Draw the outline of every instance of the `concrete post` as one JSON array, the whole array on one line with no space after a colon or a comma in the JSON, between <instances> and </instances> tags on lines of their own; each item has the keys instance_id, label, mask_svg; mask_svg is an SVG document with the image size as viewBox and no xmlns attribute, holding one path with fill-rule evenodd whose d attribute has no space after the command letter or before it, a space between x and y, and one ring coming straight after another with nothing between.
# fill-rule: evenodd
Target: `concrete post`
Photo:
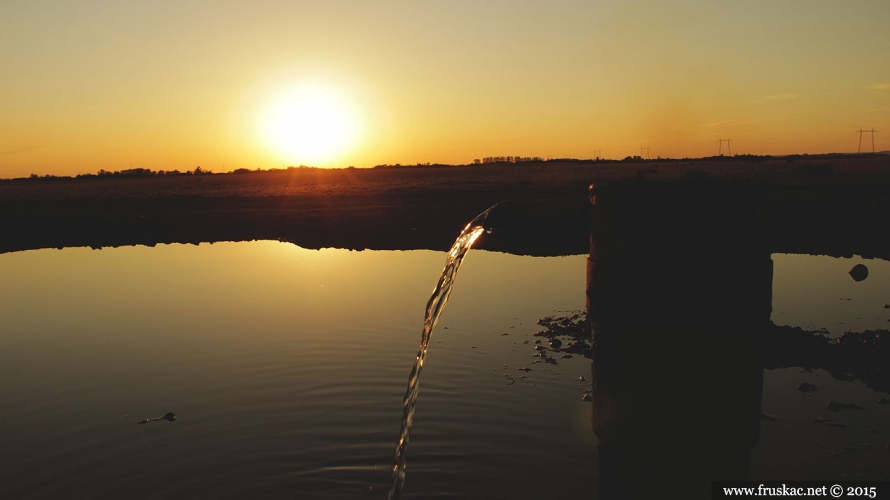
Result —
<instances>
[{"instance_id":1,"label":"concrete post","mask_svg":"<svg viewBox=\"0 0 890 500\"><path fill-rule=\"evenodd\" d=\"M646 498L710 498L711 480L748 478L750 449L759 438L763 373L760 335L770 322L772 267L766 223L758 186L727 187L705 180L672 183L633 183L591 188L592 213L590 254L587 271L587 302L593 342L593 428L599 440L599 490L601 499Z\"/></svg>"}]
</instances>

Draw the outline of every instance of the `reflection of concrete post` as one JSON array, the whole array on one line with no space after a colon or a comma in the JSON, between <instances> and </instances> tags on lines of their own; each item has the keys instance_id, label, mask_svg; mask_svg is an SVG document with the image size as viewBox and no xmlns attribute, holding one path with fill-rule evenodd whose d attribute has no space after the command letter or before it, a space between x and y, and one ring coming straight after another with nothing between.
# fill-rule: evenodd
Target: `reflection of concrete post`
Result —
<instances>
[{"instance_id":1,"label":"reflection of concrete post","mask_svg":"<svg viewBox=\"0 0 890 500\"><path fill-rule=\"evenodd\" d=\"M595 193L588 265L588 308L594 343L593 382L593 427L599 439L601 498L709 498L712 479L744 479L748 476L750 450L759 437L762 364L760 333L770 323L772 263L756 186L730 188L705 181L668 184L632 184L605 186Z\"/></svg>"}]
</instances>

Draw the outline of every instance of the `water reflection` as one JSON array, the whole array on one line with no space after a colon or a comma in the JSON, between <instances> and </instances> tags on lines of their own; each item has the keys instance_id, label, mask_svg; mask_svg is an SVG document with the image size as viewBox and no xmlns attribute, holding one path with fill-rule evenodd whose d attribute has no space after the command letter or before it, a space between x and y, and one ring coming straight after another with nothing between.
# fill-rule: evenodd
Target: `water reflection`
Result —
<instances>
[{"instance_id":1,"label":"water reflection","mask_svg":"<svg viewBox=\"0 0 890 500\"><path fill-rule=\"evenodd\" d=\"M774 299L772 321L778 325L797 326L809 331L824 330L833 338L847 331L861 332L865 330L886 329L890 326L890 310L883 308L884 303L890 303L890 262L880 259L846 258L785 254L774 254L772 258L776 265L773 286ZM868 278L861 282L854 281L847 272L855 266L865 264L870 272Z\"/></svg>"},{"instance_id":2,"label":"water reflection","mask_svg":"<svg viewBox=\"0 0 890 500\"><path fill-rule=\"evenodd\" d=\"M262 242L17 252L0 256L0 460L0 498L193 498L293 498L295 490L311 498L384 498L389 485L392 445L397 436L404 379L414 359L423 306L442 266L443 253L430 251L386 252L302 249L289 244ZM827 370L786 367L763 371L762 400L752 398L758 374L736 377L726 361L751 366L744 340L746 321L769 322L768 297L772 294L772 321L810 328L853 325L867 308L874 325L886 320L886 261L868 260L870 278L857 284L847 274L852 261L756 252L747 268L734 258L717 266L699 246L692 257L680 255L689 248L673 248L639 269L616 274L620 293L645 296L627 306L630 321L617 326L640 329L615 361L638 367L646 359L655 361L622 380L637 387L644 411L636 422L651 422L633 445L651 466L683 474L680 450L707 444L694 435L704 429L717 429L715 411L703 404L716 398L724 409L739 407L739 419L719 424L736 444L750 449L749 476L767 479L821 479L887 474L890 406L862 382L837 380ZM583 357L534 364L536 319L584 307L585 256L538 259L475 250L468 256L432 346L413 441L407 496L473 498L594 498L601 480L589 404L580 400L590 385L590 366ZM678 323L657 325L681 306L706 319L702 326L677 334ZM727 283L750 283L754 299L723 300ZM175 411L177 421L135 425L138 420L163 415ZM858 404L865 410L830 411L829 401ZM727 332L739 351L732 353L711 332ZM753 316L723 323L728 310ZM838 428L812 421L813 416L847 424ZM664 261L674 270L642 275ZM804 381L819 387L814 393L797 390ZM754 425L760 428L756 445L747 440ZM637 482L643 473L638 462L630 471ZM655 276L659 287L638 287ZM826 316L824 304L841 303Z\"/></svg>"},{"instance_id":3,"label":"water reflection","mask_svg":"<svg viewBox=\"0 0 890 500\"><path fill-rule=\"evenodd\" d=\"M389 485L393 441L397 438L405 377L414 358L424 303L441 269L443 253L427 251L393 252L314 251L269 241L263 242L32 251L0 255L0 401L0 458L0 498L194 498L293 498L295 493L316 498L384 498ZM536 498L592 490L594 449L575 378L586 371L584 360L559 366L562 373L539 370L522 383L506 386L503 375L531 362L531 351L521 341L533 338L536 318L583 305L583 256L542 259L476 251L467 258L424 372L424 400L417 414L409 488L424 495L470 498ZM540 484L531 472L572 476L558 485ZM177 421L135 425L138 420L161 415L174 411ZM516 470L529 470L526 479L515 479Z\"/></svg>"}]
</instances>

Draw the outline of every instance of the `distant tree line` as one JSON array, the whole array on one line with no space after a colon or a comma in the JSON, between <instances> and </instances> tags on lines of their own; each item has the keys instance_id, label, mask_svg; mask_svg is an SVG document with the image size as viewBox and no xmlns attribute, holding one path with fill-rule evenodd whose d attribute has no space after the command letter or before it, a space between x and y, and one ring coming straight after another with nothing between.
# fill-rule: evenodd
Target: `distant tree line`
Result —
<instances>
[{"instance_id":1,"label":"distant tree line","mask_svg":"<svg viewBox=\"0 0 890 500\"><path fill-rule=\"evenodd\" d=\"M492 156L479 159L475 159L473 163L476 164L505 163L519 163L538 162L542 162L545 160L540 157L505 156Z\"/></svg>"},{"instance_id":2,"label":"distant tree line","mask_svg":"<svg viewBox=\"0 0 890 500\"><path fill-rule=\"evenodd\" d=\"M800 159L808 160L819 159L826 160L860 158L873 158L874 154L827 153L829 154L796 154L781 156L742 154L730 156L716 156L697 158L663 158L647 159L638 155L628 156L621 160L611 160L602 158L592 159L560 158L550 158L514 156L492 156L474 160L471 165L450 165L437 163L395 164L379 164L373 168L426 168L453 167L489 164L548 163L574 163L591 164L614 163L695 162L721 162L742 161L752 163L783 160L791 164ZM198 166L192 171L167 170L154 171L146 168L134 168L117 171L109 171L101 169L95 174L80 174L73 176L39 175L35 174L22 178L0 179L0 182L21 182L51 180L57 180L123 178L140 178L208 175L221 175ZM234 174L269 173L298 170L318 169L320 168L301 165L284 168L256 169L239 168L229 173ZM826 167L808 167L807 172L826 173ZM355 169L353 165L348 169Z\"/></svg>"},{"instance_id":3,"label":"distant tree line","mask_svg":"<svg viewBox=\"0 0 890 500\"><path fill-rule=\"evenodd\" d=\"M85 179L108 178L142 178L164 176L210 175L214 173L199 166L192 171L167 170L153 171L149 169L139 168L126 169L118 171L110 171L101 169L95 174L78 174L74 177L70 176L43 175L31 174L28 178L7 179L13 181L52 179Z\"/></svg>"},{"instance_id":4,"label":"distant tree line","mask_svg":"<svg viewBox=\"0 0 890 500\"><path fill-rule=\"evenodd\" d=\"M80 174L75 177L77 178L107 177L130 178L145 177L168 176L195 175L209 175L214 173L210 170L206 170L198 165L193 171L165 170L154 171L144 168L135 168L118 171L107 171L101 168L97 174Z\"/></svg>"},{"instance_id":5,"label":"distant tree line","mask_svg":"<svg viewBox=\"0 0 890 500\"><path fill-rule=\"evenodd\" d=\"M426 168L445 167L451 165L440 164L436 163L424 162L426 163L407 164L403 165L399 163L395 164L382 164L376 165L372 168L378 169L385 168Z\"/></svg>"},{"instance_id":6,"label":"distant tree line","mask_svg":"<svg viewBox=\"0 0 890 500\"><path fill-rule=\"evenodd\" d=\"M318 169L318 167L312 167L304 165L301 165L297 167L293 166L289 166L285 169L286 168L279 168L263 169L257 168L252 170L245 168L239 168L229 173L236 174L263 173L272 173L277 172L297 170L314 169ZM351 166L347 168L355 168Z\"/></svg>"},{"instance_id":7,"label":"distant tree line","mask_svg":"<svg viewBox=\"0 0 890 500\"><path fill-rule=\"evenodd\" d=\"M155 171L144 168L136 168L113 171L101 169L95 174L90 173L73 176L40 175L32 174L27 178L0 179L3 182L14 182L44 180L66 180L79 179L86 180L90 179L129 178L169 177L184 176L209 175L222 175L198 166L193 170L188 171L170 170L163 170ZM290 166L285 169L274 168L266 170L258 168L254 170L239 168L230 173L235 174L258 173L268 173L317 168L301 165L298 167Z\"/></svg>"}]
</instances>

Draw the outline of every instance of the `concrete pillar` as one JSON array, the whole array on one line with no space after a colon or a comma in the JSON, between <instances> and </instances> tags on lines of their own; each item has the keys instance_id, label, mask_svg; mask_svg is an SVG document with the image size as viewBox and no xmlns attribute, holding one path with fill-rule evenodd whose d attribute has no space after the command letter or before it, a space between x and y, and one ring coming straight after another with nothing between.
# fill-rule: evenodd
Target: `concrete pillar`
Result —
<instances>
[{"instance_id":1,"label":"concrete pillar","mask_svg":"<svg viewBox=\"0 0 890 500\"><path fill-rule=\"evenodd\" d=\"M722 186L707 180L669 183L630 183L592 188L591 235L587 295L593 342L593 428L599 440L599 490L601 499L644 498L710 498L711 480L748 478L750 449L759 438L763 373L760 335L770 322L772 267L764 207L758 185Z\"/></svg>"}]
</instances>

